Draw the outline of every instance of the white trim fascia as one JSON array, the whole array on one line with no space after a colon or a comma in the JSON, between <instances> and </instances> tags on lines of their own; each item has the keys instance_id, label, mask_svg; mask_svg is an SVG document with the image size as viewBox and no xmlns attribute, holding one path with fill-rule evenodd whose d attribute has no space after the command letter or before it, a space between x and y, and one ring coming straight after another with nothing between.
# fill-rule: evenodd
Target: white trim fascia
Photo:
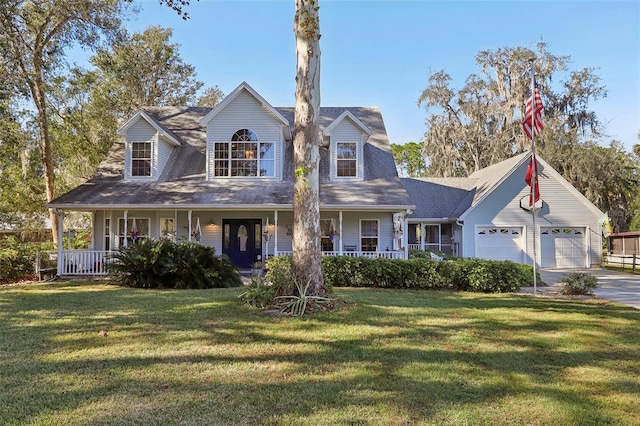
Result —
<instances>
[{"instance_id":1,"label":"white trim fascia","mask_svg":"<svg viewBox=\"0 0 640 426\"><path fill-rule=\"evenodd\" d=\"M293 208L292 204L271 204L251 205L243 204L223 205L201 204L197 205L193 204L175 205L151 205L117 204L109 205L55 204L51 204L47 206L59 209L81 211L104 210L174 210L178 211L197 210L216 211L227 210L249 210L253 211L272 210L284 210ZM416 208L412 205L386 205L366 206L320 205L320 211L369 211L380 212L397 211Z\"/></svg>"},{"instance_id":2,"label":"white trim fascia","mask_svg":"<svg viewBox=\"0 0 640 426\"><path fill-rule=\"evenodd\" d=\"M131 118L117 130L117 133L122 136L126 136L126 131L141 118L148 122L158 133L158 135L167 141L175 146L181 146L180 142L172 136L167 133L160 125L147 114L141 110Z\"/></svg>"},{"instance_id":3,"label":"white trim fascia","mask_svg":"<svg viewBox=\"0 0 640 426\"><path fill-rule=\"evenodd\" d=\"M358 127L365 133L367 134L367 138L365 138L365 142L372 133L370 129L366 126L352 113L348 110L346 110L338 117L328 126L324 129L323 134L325 136L330 136L333 130L346 118L348 118Z\"/></svg>"},{"instance_id":4,"label":"white trim fascia","mask_svg":"<svg viewBox=\"0 0 640 426\"><path fill-rule=\"evenodd\" d=\"M244 90L248 92L255 98L271 113L284 125L283 130L286 139L291 141L290 123L272 106L257 92L247 83L244 80L242 83L213 108L210 112L200 119L199 124L204 127L208 126L208 122L218 114Z\"/></svg>"},{"instance_id":5,"label":"white trim fascia","mask_svg":"<svg viewBox=\"0 0 640 426\"><path fill-rule=\"evenodd\" d=\"M579 199L582 203L584 205L597 216L601 217L604 213L600 210L553 168L542 158L540 156L536 156L537 161L541 164L542 173L546 173L562 185L571 193ZM482 197L475 202L464 212L460 215L459 220L464 220L467 215L478 205L484 201L491 193L507 179L523 164L529 161L531 155L526 155L508 171L493 185L491 189L485 192ZM541 193L541 198L544 199L544 193ZM524 175L522 179L524 180Z\"/></svg>"},{"instance_id":6,"label":"white trim fascia","mask_svg":"<svg viewBox=\"0 0 640 426\"><path fill-rule=\"evenodd\" d=\"M600 210L597 206L590 201L579 191L572 185L559 173L549 165L546 161L541 158L537 156L537 160L542 164L543 168L543 172L547 172L552 175L561 184L570 192L575 196L595 215L599 218L606 214ZM543 195L541 192L541 199L544 200Z\"/></svg>"},{"instance_id":7,"label":"white trim fascia","mask_svg":"<svg viewBox=\"0 0 640 426\"><path fill-rule=\"evenodd\" d=\"M480 197L477 201L473 202L471 206L467 210L462 213L458 219L459 220L463 221L466 217L475 207L483 202L488 196L492 194L494 190L498 187L505 181L523 164L530 158L527 154L510 169L502 175L502 177L496 181L493 186ZM522 179L524 183L524 175ZM537 161L540 161L539 157ZM546 162L544 164L548 165Z\"/></svg>"}]
</instances>

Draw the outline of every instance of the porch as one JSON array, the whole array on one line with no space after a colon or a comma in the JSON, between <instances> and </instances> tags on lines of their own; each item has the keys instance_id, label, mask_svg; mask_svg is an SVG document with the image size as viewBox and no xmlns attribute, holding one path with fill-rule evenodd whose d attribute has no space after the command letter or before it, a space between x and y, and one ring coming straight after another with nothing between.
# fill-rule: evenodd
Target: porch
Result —
<instances>
[{"instance_id":1,"label":"porch","mask_svg":"<svg viewBox=\"0 0 640 426\"><path fill-rule=\"evenodd\" d=\"M43 251L38 253L36 266L36 273L42 280L43 274L57 275L62 277L77 276L107 276L107 270L106 265L110 262L113 255L117 251L91 250L68 250L48 251ZM404 259L404 251L384 251L380 252L360 251L323 251L322 256L337 256L360 257L394 259ZM277 256L291 255L292 251L278 251Z\"/></svg>"}]
</instances>

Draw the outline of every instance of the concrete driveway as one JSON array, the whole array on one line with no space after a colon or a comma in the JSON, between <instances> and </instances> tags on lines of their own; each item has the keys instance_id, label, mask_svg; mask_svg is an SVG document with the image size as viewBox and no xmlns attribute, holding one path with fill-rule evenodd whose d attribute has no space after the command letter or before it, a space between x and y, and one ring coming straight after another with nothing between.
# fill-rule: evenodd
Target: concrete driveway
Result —
<instances>
[{"instance_id":1,"label":"concrete driveway","mask_svg":"<svg viewBox=\"0 0 640 426\"><path fill-rule=\"evenodd\" d=\"M540 273L543 283L555 288L560 286L559 280L566 274L579 271L589 273L597 278L599 287L593 291L597 297L605 299L636 308L640 310L640 275L607 270L603 268L581 269L555 269L541 268ZM540 287L541 291L544 291L544 287Z\"/></svg>"}]
</instances>

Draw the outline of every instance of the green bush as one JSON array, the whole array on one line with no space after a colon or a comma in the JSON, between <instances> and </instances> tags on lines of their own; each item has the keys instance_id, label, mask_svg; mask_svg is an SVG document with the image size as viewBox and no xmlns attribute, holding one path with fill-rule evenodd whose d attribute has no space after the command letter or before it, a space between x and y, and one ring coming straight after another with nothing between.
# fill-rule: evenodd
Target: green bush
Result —
<instances>
[{"instance_id":1,"label":"green bush","mask_svg":"<svg viewBox=\"0 0 640 426\"><path fill-rule=\"evenodd\" d=\"M425 256L415 256L407 260L379 258L337 256L322 258L325 283L330 287L365 287L427 289L450 289L466 291L494 293L515 292L522 286L531 286L533 281L532 266L506 261L497 261L478 259L465 259L457 258L449 260L437 261ZM291 274L290 257L279 257L269 260L266 279L269 284L276 286L278 296L293 291L294 286Z\"/></svg>"},{"instance_id":2,"label":"green bush","mask_svg":"<svg viewBox=\"0 0 640 426\"><path fill-rule=\"evenodd\" d=\"M165 239L144 239L135 244L121 248L113 257L113 262L107 265L107 269L113 280L125 286L140 288L161 288L194 289L232 287L242 285L238 269L234 266L226 255L216 256L214 248L203 246L193 242L174 243Z\"/></svg>"},{"instance_id":3,"label":"green bush","mask_svg":"<svg viewBox=\"0 0 640 426\"><path fill-rule=\"evenodd\" d=\"M50 249L53 247L52 243L22 242L14 236L10 236L0 239L0 282L14 282L26 279L32 278L35 273L35 267L37 252L44 249Z\"/></svg>"},{"instance_id":4,"label":"green bush","mask_svg":"<svg viewBox=\"0 0 640 426\"><path fill-rule=\"evenodd\" d=\"M564 275L560 281L561 285L561 293L567 295L588 295L592 294L592 290L599 287L597 280L597 278L590 274L583 272L576 272L566 275Z\"/></svg>"},{"instance_id":5,"label":"green bush","mask_svg":"<svg viewBox=\"0 0 640 426\"><path fill-rule=\"evenodd\" d=\"M242 303L257 308L264 308L273 304L276 296L275 287L266 283L261 276L252 276L250 284L245 291L238 296L238 297Z\"/></svg>"}]
</instances>

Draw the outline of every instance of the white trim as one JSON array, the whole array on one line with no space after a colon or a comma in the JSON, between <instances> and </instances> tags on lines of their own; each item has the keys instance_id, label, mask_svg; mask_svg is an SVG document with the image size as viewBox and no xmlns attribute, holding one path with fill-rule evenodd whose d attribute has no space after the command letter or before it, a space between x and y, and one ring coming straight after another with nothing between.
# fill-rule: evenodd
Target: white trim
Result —
<instances>
[{"instance_id":1,"label":"white trim","mask_svg":"<svg viewBox=\"0 0 640 426\"><path fill-rule=\"evenodd\" d=\"M328 126L324 129L323 134L325 136L330 136L334 129L346 118L348 118L367 135L365 142L372 133L370 129L366 126L356 117L348 110L346 110Z\"/></svg>"},{"instance_id":2,"label":"white trim","mask_svg":"<svg viewBox=\"0 0 640 426\"><path fill-rule=\"evenodd\" d=\"M82 211L101 209L118 210L128 209L133 210L173 210L180 211L197 210L212 211L245 210L258 211L267 209L274 210L290 210L293 208L292 204L265 204L261 205L247 204L222 205L202 204L165 205L165 204L152 205L146 204L139 205L131 204L96 205L88 204L50 204L47 206L65 210ZM402 209L414 209L416 205L352 205L348 206L340 205L326 205L320 204L320 210L349 211L387 212Z\"/></svg>"},{"instance_id":3,"label":"white trim","mask_svg":"<svg viewBox=\"0 0 640 426\"><path fill-rule=\"evenodd\" d=\"M210 112L200 119L199 124L202 126L207 126L209 122L240 94L244 89L255 98L272 114L284 125L283 129L286 139L290 140L292 139L289 122L258 93L248 84L244 81L235 89L213 108Z\"/></svg>"},{"instance_id":4,"label":"white trim","mask_svg":"<svg viewBox=\"0 0 640 426\"><path fill-rule=\"evenodd\" d=\"M169 134L154 120L147 114L141 110L131 118L117 130L117 133L122 136L126 136L126 131L131 127L141 118L148 122L158 133L160 137L162 137L166 140L172 144L176 146L181 146L181 143L175 138Z\"/></svg>"},{"instance_id":5,"label":"white trim","mask_svg":"<svg viewBox=\"0 0 640 426\"><path fill-rule=\"evenodd\" d=\"M355 251L364 252L362 245L362 238L375 238L371 236L362 236L362 221L371 221L376 222L377 226L377 234L375 237L377 241L376 250L372 251L367 251L367 253L372 252L380 252L380 237L381 239L380 219L359 219L358 239L357 248L360 249Z\"/></svg>"}]
</instances>

